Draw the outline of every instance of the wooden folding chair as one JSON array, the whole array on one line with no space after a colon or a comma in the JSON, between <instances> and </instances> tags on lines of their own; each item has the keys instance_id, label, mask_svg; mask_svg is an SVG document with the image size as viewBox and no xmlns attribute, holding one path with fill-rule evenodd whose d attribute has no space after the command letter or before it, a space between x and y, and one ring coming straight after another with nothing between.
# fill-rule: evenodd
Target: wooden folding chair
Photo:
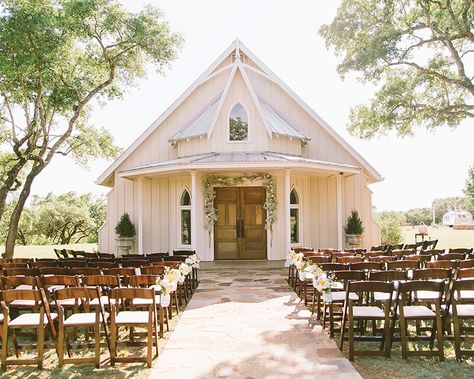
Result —
<instances>
[{"instance_id":1,"label":"wooden folding chair","mask_svg":"<svg viewBox=\"0 0 474 379\"><path fill-rule=\"evenodd\" d=\"M114 258L116 257L115 254L109 253L105 253L99 252L97 253L100 259L101 258Z\"/></svg>"},{"instance_id":2,"label":"wooden folding chair","mask_svg":"<svg viewBox=\"0 0 474 379\"><path fill-rule=\"evenodd\" d=\"M107 307L107 311L111 314L111 301L114 302L110 298L110 290L114 288L118 288L121 286L120 279L118 275L86 275L81 278L81 284L86 287L100 287L101 289L102 296L99 304L99 299L92 299L89 303L90 306L94 308L100 306L101 304Z\"/></svg>"},{"instance_id":3,"label":"wooden folding chair","mask_svg":"<svg viewBox=\"0 0 474 379\"><path fill-rule=\"evenodd\" d=\"M336 263L343 263L347 264L360 263L364 261L364 258L359 256L336 256Z\"/></svg>"},{"instance_id":4,"label":"wooden folding chair","mask_svg":"<svg viewBox=\"0 0 474 379\"><path fill-rule=\"evenodd\" d=\"M461 279L453 281L452 290L451 305L449 308L449 314L453 321L454 329L455 352L457 360L461 360L463 356L474 356L474 351L470 343L471 349L462 349L462 342L470 341L474 341L474 335L467 333L474 330L473 326L469 327L463 323L466 321L470 321L474 320L474 279Z\"/></svg>"},{"instance_id":5,"label":"wooden folding chair","mask_svg":"<svg viewBox=\"0 0 474 379\"><path fill-rule=\"evenodd\" d=\"M101 269L115 268L119 268L119 264L113 260L109 260L107 261L97 261L89 263L90 268L91 267L95 267Z\"/></svg>"},{"instance_id":6,"label":"wooden folding chair","mask_svg":"<svg viewBox=\"0 0 474 379\"><path fill-rule=\"evenodd\" d=\"M342 323L339 344L340 349L342 352L345 335L345 326L348 321L349 360L353 361L355 356L381 356L390 357L392 332L390 324L392 295L394 290L394 282L364 281L361 282L349 282L345 294L345 299L343 309ZM372 323L372 335L367 335L363 332L357 336L354 335L354 328L355 322L358 322L358 328L365 328L368 320L383 321L383 335L377 336L378 329L375 322ZM380 341L380 350L354 350L354 341ZM350 295L355 293L367 293L369 300L368 305L361 305L359 299L355 299ZM373 299L375 293L386 295L382 299L375 302Z\"/></svg>"},{"instance_id":7,"label":"wooden folding chair","mask_svg":"<svg viewBox=\"0 0 474 379\"><path fill-rule=\"evenodd\" d=\"M37 269L37 270L40 276L59 275L66 275L69 273L68 272L67 268L63 267L41 267Z\"/></svg>"},{"instance_id":8,"label":"wooden folding chair","mask_svg":"<svg viewBox=\"0 0 474 379\"><path fill-rule=\"evenodd\" d=\"M5 371L8 365L29 365L34 364L42 370L43 364L45 329L48 325L48 320L56 320L57 314L51 313L47 302L43 301L45 297L41 290L23 290L11 289L0 292L1 305L3 310L2 335L2 341L1 364L2 370ZM26 300L36 302L39 312L23 313L16 318L10 317L10 304L16 300ZM20 351L27 349L36 348L38 353L38 357L31 359L8 359L8 341L10 332L15 346L16 356L19 357ZM37 331L36 343L29 343L21 344L17 341L16 334L16 330L32 329Z\"/></svg>"},{"instance_id":9,"label":"wooden folding chair","mask_svg":"<svg viewBox=\"0 0 474 379\"><path fill-rule=\"evenodd\" d=\"M158 275L149 275L131 276L127 278L128 285L132 287L149 288L155 289L156 294L155 299L155 303L158 309L159 336L163 338L164 334L164 325L166 321L167 330L169 331L169 318L171 318L171 312L170 306L166 305L167 306L162 305L161 296L161 292L156 290L156 280L161 277ZM149 299L133 299L129 307L133 309L138 309L150 306L151 300Z\"/></svg>"},{"instance_id":10,"label":"wooden folding chair","mask_svg":"<svg viewBox=\"0 0 474 379\"><path fill-rule=\"evenodd\" d=\"M427 250L422 250L420 253L424 255L429 255L435 259L437 258L437 256L445 253L445 250L443 249L433 249L435 248Z\"/></svg>"},{"instance_id":11,"label":"wooden folding chair","mask_svg":"<svg viewBox=\"0 0 474 379\"><path fill-rule=\"evenodd\" d=\"M438 240L426 240L428 241L424 241L422 247L422 251L433 249L436 249L436 246L438 242Z\"/></svg>"},{"instance_id":12,"label":"wooden folding chair","mask_svg":"<svg viewBox=\"0 0 474 379\"><path fill-rule=\"evenodd\" d=\"M68 268L67 271L69 275L100 275L102 271L98 268L94 267L74 267L72 268Z\"/></svg>"},{"instance_id":13,"label":"wooden folding chair","mask_svg":"<svg viewBox=\"0 0 474 379\"><path fill-rule=\"evenodd\" d=\"M54 294L58 315L59 322L57 348L59 360L59 366L61 367L66 363L82 364L87 363L94 363L96 368L100 368L100 348L101 324L103 327L108 342L107 327L106 321L110 315L105 311L101 302L102 293L99 287L94 288L80 287L57 289ZM94 330L94 357L71 357L72 347L90 347L88 328ZM77 342L71 343L68 337L67 328L74 328L73 334L76 340L78 328L85 328L86 342ZM69 317L65 317L65 310L62 304L63 300L69 303L72 298L77 305ZM95 307L95 311L91 311L89 303L93 298L97 300L99 306ZM64 358L64 347L65 341L68 352L68 358Z\"/></svg>"},{"instance_id":14,"label":"wooden folding chair","mask_svg":"<svg viewBox=\"0 0 474 379\"><path fill-rule=\"evenodd\" d=\"M458 268L470 268L474 267L474 259L465 259L460 261L459 261L457 265Z\"/></svg>"},{"instance_id":15,"label":"wooden folding chair","mask_svg":"<svg viewBox=\"0 0 474 379\"><path fill-rule=\"evenodd\" d=\"M16 289L19 290L37 290L37 282L35 277L25 276L3 276L1 278L2 290ZM17 315L19 310L29 309L29 310L33 309L36 313L38 309L37 307L38 303L34 300L13 300L9 305L12 314L15 316Z\"/></svg>"},{"instance_id":16,"label":"wooden folding chair","mask_svg":"<svg viewBox=\"0 0 474 379\"><path fill-rule=\"evenodd\" d=\"M399 320L402 354L402 358L406 359L410 356L438 356L440 361L444 361L443 337L443 333L441 309L441 301L444 291L445 285L444 281L413 280L415 281L402 282L399 284L396 308L395 313ZM408 335L408 321L422 322L420 321L431 321L432 324L430 336L422 335L418 332L414 335ZM429 340L429 344L430 350L409 350L408 341L422 341ZM431 297L427 302L414 294L419 292L437 293L436 299ZM435 337L437 341L437 349L433 349ZM428 305L434 304L434 310Z\"/></svg>"},{"instance_id":17,"label":"wooden folding chair","mask_svg":"<svg viewBox=\"0 0 474 379\"><path fill-rule=\"evenodd\" d=\"M418 262L414 261L388 261L387 264L387 269L390 270L409 270L418 269Z\"/></svg>"},{"instance_id":18,"label":"wooden folding chair","mask_svg":"<svg viewBox=\"0 0 474 379\"><path fill-rule=\"evenodd\" d=\"M345 292L350 281L360 281L365 279L366 275L365 271L348 270L350 271L336 271L332 273L333 280L339 283L339 287L335 287L331 292L332 298L332 302L328 303L324 303L323 310L323 328L325 328L326 322L329 321L329 328L330 336L334 338L335 330L335 322L340 321L342 325L342 311L345 299ZM359 300L359 294L355 293L350 294L352 300L357 301Z\"/></svg>"},{"instance_id":19,"label":"wooden folding chair","mask_svg":"<svg viewBox=\"0 0 474 379\"><path fill-rule=\"evenodd\" d=\"M394 250L399 250L403 249L404 244L394 244L392 245L387 245L386 251L389 252L390 252Z\"/></svg>"},{"instance_id":20,"label":"wooden folding chair","mask_svg":"<svg viewBox=\"0 0 474 379\"><path fill-rule=\"evenodd\" d=\"M138 268L142 266L147 266L148 264L148 260L144 259L127 259L121 261L121 266L124 268Z\"/></svg>"},{"instance_id":21,"label":"wooden folding chair","mask_svg":"<svg viewBox=\"0 0 474 379\"><path fill-rule=\"evenodd\" d=\"M449 249L448 252L450 254L455 254L453 253L459 254L463 254L467 257L470 257L468 256L472 255L474 248L451 248L453 249Z\"/></svg>"},{"instance_id":22,"label":"wooden folding chair","mask_svg":"<svg viewBox=\"0 0 474 379\"><path fill-rule=\"evenodd\" d=\"M59 263L60 266L63 267L71 268L76 267L87 267L87 263L85 259L68 259L64 260L61 260Z\"/></svg>"},{"instance_id":23,"label":"wooden folding chair","mask_svg":"<svg viewBox=\"0 0 474 379\"><path fill-rule=\"evenodd\" d=\"M147 306L148 310L125 310L116 312L116 306L112 303L111 324L111 365L113 366L118 362L135 362L137 361L146 362L149 368L152 364L152 357L153 343L155 343L156 355L158 357L158 336L157 315L155 299L156 294L154 289L146 288L120 288L116 289L112 289L110 296L117 303L121 301L125 305L132 300L137 299L151 300L150 304ZM121 345L144 346L138 341L118 341L118 331L120 327L133 327L140 326L147 328L147 353L146 357L140 356L117 357L117 348Z\"/></svg>"},{"instance_id":24,"label":"wooden folding chair","mask_svg":"<svg viewBox=\"0 0 474 379\"><path fill-rule=\"evenodd\" d=\"M111 275L118 276L122 285L125 285L126 279L126 277L131 276L136 274L135 269L136 268L130 267L126 268L110 268L102 269L102 273L105 275Z\"/></svg>"},{"instance_id":25,"label":"wooden folding chair","mask_svg":"<svg viewBox=\"0 0 474 379\"><path fill-rule=\"evenodd\" d=\"M360 262L356 263L351 263L350 266L350 270L354 270L361 271L359 270L366 271L377 271L381 270L385 267L384 266L382 262Z\"/></svg>"},{"instance_id":26,"label":"wooden folding chair","mask_svg":"<svg viewBox=\"0 0 474 379\"><path fill-rule=\"evenodd\" d=\"M188 256L196 254L196 250L173 250L173 255Z\"/></svg>"},{"instance_id":27,"label":"wooden folding chair","mask_svg":"<svg viewBox=\"0 0 474 379\"><path fill-rule=\"evenodd\" d=\"M439 261L434 261L426 262L425 267L426 268L442 268L454 270L458 265L458 261L450 260L437 260Z\"/></svg>"},{"instance_id":28,"label":"wooden folding chair","mask_svg":"<svg viewBox=\"0 0 474 379\"><path fill-rule=\"evenodd\" d=\"M388 245L380 245L376 246L372 246L370 251L372 252L377 251L385 252L384 251L386 250L387 246Z\"/></svg>"},{"instance_id":29,"label":"wooden folding chair","mask_svg":"<svg viewBox=\"0 0 474 379\"><path fill-rule=\"evenodd\" d=\"M466 254L462 253L444 253L446 254L441 254L437 256L437 260L440 261L453 260L462 260L466 258Z\"/></svg>"},{"instance_id":30,"label":"wooden folding chair","mask_svg":"<svg viewBox=\"0 0 474 379\"><path fill-rule=\"evenodd\" d=\"M35 276L35 272L33 269L27 268L4 268L3 271L3 275L6 276L30 276L34 277Z\"/></svg>"},{"instance_id":31,"label":"wooden folding chair","mask_svg":"<svg viewBox=\"0 0 474 379\"><path fill-rule=\"evenodd\" d=\"M404 249L394 250L390 251L388 254L393 257L397 257L395 258L400 259L404 256L412 255L416 254L416 249L408 249L405 247Z\"/></svg>"}]
</instances>

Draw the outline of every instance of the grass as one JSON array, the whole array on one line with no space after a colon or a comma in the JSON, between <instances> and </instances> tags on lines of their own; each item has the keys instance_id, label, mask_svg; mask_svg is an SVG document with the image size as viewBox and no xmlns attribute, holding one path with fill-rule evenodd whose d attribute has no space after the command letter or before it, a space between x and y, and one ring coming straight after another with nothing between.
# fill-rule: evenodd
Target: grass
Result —
<instances>
[{"instance_id":1,"label":"grass","mask_svg":"<svg viewBox=\"0 0 474 379\"><path fill-rule=\"evenodd\" d=\"M68 249L77 250L82 250L87 252L91 252L98 249L98 244L81 244L59 245L28 245L26 246L18 245L15 247L14 258L57 258L54 252L54 248ZM0 253L3 254L4 250L4 246L0 246Z\"/></svg>"},{"instance_id":2,"label":"grass","mask_svg":"<svg viewBox=\"0 0 474 379\"><path fill-rule=\"evenodd\" d=\"M469 248L474 247L474 230L454 230L448 227L429 227L429 238L432 240L438 239L437 249L458 248ZM409 227L402 227L403 243L415 243L415 233L417 233L416 227Z\"/></svg>"}]
</instances>

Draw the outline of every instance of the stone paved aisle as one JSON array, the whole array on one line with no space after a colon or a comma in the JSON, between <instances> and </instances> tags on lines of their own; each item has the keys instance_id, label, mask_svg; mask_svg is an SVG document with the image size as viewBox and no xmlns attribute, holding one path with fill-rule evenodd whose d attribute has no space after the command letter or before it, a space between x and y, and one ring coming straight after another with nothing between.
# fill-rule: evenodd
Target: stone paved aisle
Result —
<instances>
[{"instance_id":1,"label":"stone paved aisle","mask_svg":"<svg viewBox=\"0 0 474 379\"><path fill-rule=\"evenodd\" d=\"M164 379L257 378L291 378L295 379L318 378L361 378L347 359L343 357L335 344L316 322L312 322L309 312L285 283L285 270L281 268L282 263L266 262L225 263L204 264L200 272L200 286L178 323L170 339L154 365L149 377Z\"/></svg>"}]
</instances>

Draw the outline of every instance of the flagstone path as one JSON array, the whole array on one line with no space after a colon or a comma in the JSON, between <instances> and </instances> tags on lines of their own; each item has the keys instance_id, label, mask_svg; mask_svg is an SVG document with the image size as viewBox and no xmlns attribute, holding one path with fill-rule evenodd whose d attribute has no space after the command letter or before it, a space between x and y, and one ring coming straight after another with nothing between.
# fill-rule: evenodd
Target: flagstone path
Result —
<instances>
[{"instance_id":1,"label":"flagstone path","mask_svg":"<svg viewBox=\"0 0 474 379\"><path fill-rule=\"evenodd\" d=\"M202 265L200 272L200 285L186 309L149 375L150 378L171 379L181 379L240 378L244 379L291 378L296 379L319 378L361 378L347 359L341 354L336 345L322 329L288 286L285 280L286 271L280 262L234 262L225 264L215 263Z\"/></svg>"}]
</instances>

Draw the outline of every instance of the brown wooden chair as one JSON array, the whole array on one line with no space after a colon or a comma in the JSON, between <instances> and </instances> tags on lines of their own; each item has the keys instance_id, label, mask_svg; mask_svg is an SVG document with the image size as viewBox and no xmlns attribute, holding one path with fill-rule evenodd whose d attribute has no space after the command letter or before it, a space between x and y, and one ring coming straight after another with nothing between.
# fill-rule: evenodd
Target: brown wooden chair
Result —
<instances>
[{"instance_id":1,"label":"brown wooden chair","mask_svg":"<svg viewBox=\"0 0 474 379\"><path fill-rule=\"evenodd\" d=\"M416 254L416 250L414 249L404 249L400 250L393 250L389 252L389 256L390 255L393 257L400 259L404 256L407 256Z\"/></svg>"},{"instance_id":2,"label":"brown wooden chair","mask_svg":"<svg viewBox=\"0 0 474 379\"><path fill-rule=\"evenodd\" d=\"M474 259L466 259L462 260L457 263L457 267L462 268L469 268L474 267Z\"/></svg>"},{"instance_id":3,"label":"brown wooden chair","mask_svg":"<svg viewBox=\"0 0 474 379\"><path fill-rule=\"evenodd\" d=\"M132 276L128 277L128 285L132 287L149 288L155 289L156 294L155 299L155 303L158 309L159 336L163 338L164 336L164 324L166 319L167 330L169 331L169 318L171 318L171 310L170 305L163 305L161 299L162 292L156 291L156 280L161 277L158 275L147 274L149 275ZM130 306L131 309L138 309L147 307L153 302L149 299L132 299ZM170 294L171 297L175 294Z\"/></svg>"},{"instance_id":4,"label":"brown wooden chair","mask_svg":"<svg viewBox=\"0 0 474 379\"><path fill-rule=\"evenodd\" d=\"M8 290L12 289L23 290L38 290L36 277L26 276L2 276L1 279L2 290ZM14 300L9 304L10 310L16 312L15 315L18 313L18 310L31 309L35 309L37 312L37 302L33 300Z\"/></svg>"},{"instance_id":5,"label":"brown wooden chair","mask_svg":"<svg viewBox=\"0 0 474 379\"><path fill-rule=\"evenodd\" d=\"M474 350L472 350L472 342L470 345L471 349L462 349L462 342L474 341L474 336L467 332L474 330L472 326L470 327L464 324L465 321L470 321L474 320L474 278L469 279L455 280L453 283L451 305L449 308L449 315L453 321L454 329L454 335L456 359L461 360L463 356L474 356Z\"/></svg>"},{"instance_id":6,"label":"brown wooden chair","mask_svg":"<svg viewBox=\"0 0 474 379\"><path fill-rule=\"evenodd\" d=\"M17 263L5 262L0 265L5 269L12 269L25 268L29 268L28 263Z\"/></svg>"},{"instance_id":7,"label":"brown wooden chair","mask_svg":"<svg viewBox=\"0 0 474 379\"><path fill-rule=\"evenodd\" d=\"M102 273L105 275L117 275L121 277L133 275L135 275L135 269L132 267L125 267L123 268L106 268L102 269Z\"/></svg>"},{"instance_id":8,"label":"brown wooden chair","mask_svg":"<svg viewBox=\"0 0 474 379\"><path fill-rule=\"evenodd\" d=\"M364 255L365 259L369 259L375 257L386 256L386 252L382 251L372 251L370 252L366 252Z\"/></svg>"},{"instance_id":9,"label":"brown wooden chair","mask_svg":"<svg viewBox=\"0 0 474 379\"><path fill-rule=\"evenodd\" d=\"M74 259L70 258L72 259L63 259L58 262L58 266L63 267L86 267L87 265L87 263L85 259Z\"/></svg>"},{"instance_id":10,"label":"brown wooden chair","mask_svg":"<svg viewBox=\"0 0 474 379\"><path fill-rule=\"evenodd\" d=\"M5 268L7 269L3 269L3 275L6 276L35 276L35 272L33 269L27 268Z\"/></svg>"},{"instance_id":11,"label":"brown wooden chair","mask_svg":"<svg viewBox=\"0 0 474 379\"><path fill-rule=\"evenodd\" d=\"M2 371L6 371L8 365L28 365L35 364L38 368L42 369L43 365L44 343L45 337L45 328L49 325L48 320L56 320L57 314L50 312L48 303L43 301L45 297L41 290L22 290L12 289L10 290L5 290L0 293L1 304L3 312L2 333L2 342L1 363ZM18 317L11 317L9 307L12 302L19 300L35 301L40 312L29 312L20 314ZM8 359L8 341L10 333L15 346L16 356L19 357L20 351L27 349L36 348L38 353L38 357L31 359ZM16 334L16 330L32 329L38 331L35 343L27 343L21 344L17 341Z\"/></svg>"},{"instance_id":12,"label":"brown wooden chair","mask_svg":"<svg viewBox=\"0 0 474 379\"><path fill-rule=\"evenodd\" d=\"M152 364L152 357L153 343L155 343L156 353L158 357L158 339L157 310L155 300L155 290L148 288L118 288L111 290L110 297L117 303L121 301L123 304L127 304L126 300L140 299L151 300L146 311L140 310L123 310L116 312L116 306L112 303L111 324L111 344L110 348L111 354L111 365L113 366L118 362L134 362L139 361L146 362L149 368ZM144 345L138 341L128 341L126 342L117 340L119 327L134 327L141 326L146 328L147 332L147 353L146 357L140 356L117 357L117 351L118 347L123 344Z\"/></svg>"},{"instance_id":13,"label":"brown wooden chair","mask_svg":"<svg viewBox=\"0 0 474 379\"><path fill-rule=\"evenodd\" d=\"M446 253L444 249L431 249L429 250L423 250L422 249L421 254L425 255L429 255L432 256L435 260L438 255Z\"/></svg>"},{"instance_id":14,"label":"brown wooden chair","mask_svg":"<svg viewBox=\"0 0 474 379\"><path fill-rule=\"evenodd\" d=\"M121 266L124 268L138 268L142 266L147 266L148 264L148 260L144 259L127 259L121 261Z\"/></svg>"},{"instance_id":15,"label":"brown wooden chair","mask_svg":"<svg viewBox=\"0 0 474 379\"><path fill-rule=\"evenodd\" d=\"M38 278L39 285L44 291L47 297L50 306L56 307L56 303L54 299L53 295L56 290L66 288L79 286L79 280L77 276L65 275L50 275L48 276L42 276ZM63 300L62 302L62 306L72 310L78 304L73 300L75 299L71 299L67 302Z\"/></svg>"},{"instance_id":16,"label":"brown wooden chair","mask_svg":"<svg viewBox=\"0 0 474 379\"><path fill-rule=\"evenodd\" d=\"M406 359L410 356L438 356L440 361L444 361L443 337L443 333L441 309L441 300L444 292L445 282L441 281L413 280L415 281L402 282L399 284L396 309L395 312L399 320L402 354L402 358ZM433 325L429 336L417 334L408 336L408 321L420 322L421 321L431 321ZM430 345L430 350L421 350L409 351L408 341L422 341L427 339L429 337ZM437 293L436 299L430 298L428 302L420 299L414 300L414 293L419 293L423 291ZM437 349L433 349L435 337L437 340ZM434 304L434 310L429 305Z\"/></svg>"},{"instance_id":17,"label":"brown wooden chair","mask_svg":"<svg viewBox=\"0 0 474 379\"><path fill-rule=\"evenodd\" d=\"M188 256L196 254L196 250L173 250L173 255Z\"/></svg>"},{"instance_id":18,"label":"brown wooden chair","mask_svg":"<svg viewBox=\"0 0 474 379\"><path fill-rule=\"evenodd\" d=\"M183 262L177 261L164 261L162 262L154 262L153 265L156 266L167 267L171 267L177 269L179 268L179 265Z\"/></svg>"},{"instance_id":19,"label":"brown wooden chair","mask_svg":"<svg viewBox=\"0 0 474 379\"><path fill-rule=\"evenodd\" d=\"M315 264L330 263L331 261L331 256L325 255L313 255L305 258L309 261L313 264Z\"/></svg>"},{"instance_id":20,"label":"brown wooden chair","mask_svg":"<svg viewBox=\"0 0 474 379\"><path fill-rule=\"evenodd\" d=\"M364 261L364 258L359 256L340 256L342 257L336 256L336 263L343 263L347 264L360 263Z\"/></svg>"},{"instance_id":21,"label":"brown wooden chair","mask_svg":"<svg viewBox=\"0 0 474 379\"><path fill-rule=\"evenodd\" d=\"M332 302L328 303L324 303L323 312L323 328L325 328L327 320L329 323L329 328L330 336L334 338L335 330L335 322L342 321L342 310L345 299L345 291L347 288L347 284L352 281L360 281L365 279L366 275L364 271L346 270L348 271L336 271L332 273L333 280L340 283L339 288L335 287L331 292ZM351 299L355 301L359 301L359 295L355 293L351 293Z\"/></svg>"},{"instance_id":22,"label":"brown wooden chair","mask_svg":"<svg viewBox=\"0 0 474 379\"><path fill-rule=\"evenodd\" d=\"M431 261L431 256L429 255L420 254L416 254L414 255L407 255L402 257L403 260L410 261L415 261L418 263L418 267L421 268L423 268L427 262Z\"/></svg>"},{"instance_id":23,"label":"brown wooden chair","mask_svg":"<svg viewBox=\"0 0 474 379\"><path fill-rule=\"evenodd\" d=\"M187 258L187 256L169 256L167 257L163 257L163 261L165 262L174 261L184 262Z\"/></svg>"},{"instance_id":24,"label":"brown wooden chair","mask_svg":"<svg viewBox=\"0 0 474 379\"><path fill-rule=\"evenodd\" d=\"M59 289L54 292L59 321L58 334L57 349L59 360L59 366L61 367L66 363L82 364L87 363L94 363L96 368L100 368L100 338L101 334L100 330L102 324L107 340L108 340L106 320L107 321L109 314L104 309L101 299L102 295L100 287L93 288L81 287ZM68 337L67 328L74 328L73 334L76 338L77 328L85 328L86 338L86 342L82 343L75 342L76 347L90 347L88 329L92 328L94 332L94 357L71 357L71 344ZM70 316L66 318L63 304L65 301L69 304L71 299L78 305ZM98 305L93 312L89 304L94 299L98 301ZM64 345L65 341L68 352L68 358L64 358Z\"/></svg>"},{"instance_id":25,"label":"brown wooden chair","mask_svg":"<svg viewBox=\"0 0 474 379\"><path fill-rule=\"evenodd\" d=\"M353 361L355 356L381 356L390 357L391 347L391 340L392 334L390 325L391 317L390 313L391 309L392 296L394 289L394 282L363 281L361 282L349 282L345 294L345 300L343 310L342 322L339 347L342 351L345 334L345 326L348 321L349 360ZM383 321L383 333L380 337L375 334L381 329L377 329L375 321L372 324L372 335L367 335L364 333L358 336L354 336L354 327L356 322L358 322L359 328L368 325L368 320L378 320ZM373 298L373 293L380 293L385 294L385 300L380 300L376 303L370 303L366 305L360 305L359 300L351 297L352 293L368 293ZM380 350L355 350L354 345L354 341L375 341L380 341L381 345Z\"/></svg>"},{"instance_id":26,"label":"brown wooden chair","mask_svg":"<svg viewBox=\"0 0 474 379\"><path fill-rule=\"evenodd\" d=\"M339 249L322 248L321 248L317 250L319 253L330 254L338 253L343 252ZM295 250L296 252L296 249Z\"/></svg>"},{"instance_id":27,"label":"brown wooden chair","mask_svg":"<svg viewBox=\"0 0 474 379\"><path fill-rule=\"evenodd\" d=\"M379 245L377 246L372 246L370 251L373 252L380 251L384 252L386 250L387 246L388 245Z\"/></svg>"},{"instance_id":28,"label":"brown wooden chair","mask_svg":"<svg viewBox=\"0 0 474 379\"><path fill-rule=\"evenodd\" d=\"M387 263L387 269L390 270L410 270L419 268L418 263L419 262L413 261L390 261L388 262Z\"/></svg>"},{"instance_id":29,"label":"brown wooden chair","mask_svg":"<svg viewBox=\"0 0 474 379\"><path fill-rule=\"evenodd\" d=\"M10 262L12 263L23 264L30 264L28 263L33 262L33 260L32 258L11 258Z\"/></svg>"},{"instance_id":30,"label":"brown wooden chair","mask_svg":"<svg viewBox=\"0 0 474 379\"><path fill-rule=\"evenodd\" d=\"M101 269L115 268L119 268L119 264L116 262L112 260L107 261L98 262L90 263L89 266L91 267L95 267Z\"/></svg>"},{"instance_id":31,"label":"brown wooden chair","mask_svg":"<svg viewBox=\"0 0 474 379\"><path fill-rule=\"evenodd\" d=\"M467 257L469 257L473 252L473 248L454 248L448 250L448 254L463 254Z\"/></svg>"},{"instance_id":32,"label":"brown wooden chair","mask_svg":"<svg viewBox=\"0 0 474 379\"><path fill-rule=\"evenodd\" d=\"M353 255L362 255L366 254L367 250L368 249L362 248L349 248L351 249L346 249L343 251L351 253Z\"/></svg>"},{"instance_id":33,"label":"brown wooden chair","mask_svg":"<svg viewBox=\"0 0 474 379\"><path fill-rule=\"evenodd\" d=\"M100 275L102 271L98 268L94 267L74 267L72 268L68 268L67 271L69 275Z\"/></svg>"},{"instance_id":34,"label":"brown wooden chair","mask_svg":"<svg viewBox=\"0 0 474 379\"><path fill-rule=\"evenodd\" d=\"M56 263L55 261L51 261L47 260L49 261L40 261L32 262L28 265L32 268L35 269L37 269L45 267L56 267Z\"/></svg>"},{"instance_id":35,"label":"brown wooden chair","mask_svg":"<svg viewBox=\"0 0 474 379\"><path fill-rule=\"evenodd\" d=\"M109 253L105 253L99 252L97 253L100 259L101 258L114 258L116 257L115 254Z\"/></svg>"},{"instance_id":36,"label":"brown wooden chair","mask_svg":"<svg viewBox=\"0 0 474 379\"><path fill-rule=\"evenodd\" d=\"M382 262L361 262L357 263L351 263L350 266L350 270L374 271L382 270L384 266Z\"/></svg>"},{"instance_id":37,"label":"brown wooden chair","mask_svg":"<svg viewBox=\"0 0 474 379\"><path fill-rule=\"evenodd\" d=\"M371 262L381 262L385 264L386 264L389 262L396 260L395 257L384 255L381 255L377 256L372 256L368 257L368 261Z\"/></svg>"},{"instance_id":38,"label":"brown wooden chair","mask_svg":"<svg viewBox=\"0 0 474 379\"><path fill-rule=\"evenodd\" d=\"M86 287L97 287L97 286L101 288L102 295L99 303L98 299L92 299L88 304L93 308L100 307L101 304L106 307L110 315L111 311L110 305L112 300L110 298L110 290L114 288L118 288L121 286L120 277L117 275L86 275L81 278L81 284Z\"/></svg>"},{"instance_id":39,"label":"brown wooden chair","mask_svg":"<svg viewBox=\"0 0 474 379\"><path fill-rule=\"evenodd\" d=\"M41 267L37 269L40 276L55 275L67 275L68 273L68 269L64 267Z\"/></svg>"},{"instance_id":40,"label":"brown wooden chair","mask_svg":"<svg viewBox=\"0 0 474 379\"><path fill-rule=\"evenodd\" d=\"M320 319L322 315L322 309L323 305L322 301L321 294L313 288L312 295L312 299L311 310L313 315L316 310L317 314L317 319ZM318 265L320 266L321 270L327 273L331 273L335 271L344 271L349 270L349 265L341 263L322 263Z\"/></svg>"},{"instance_id":41,"label":"brown wooden chair","mask_svg":"<svg viewBox=\"0 0 474 379\"><path fill-rule=\"evenodd\" d=\"M348 264L340 263L322 263L318 266L324 271L327 272L340 271L349 270L349 266Z\"/></svg>"},{"instance_id":42,"label":"brown wooden chair","mask_svg":"<svg viewBox=\"0 0 474 379\"><path fill-rule=\"evenodd\" d=\"M422 251L433 249L436 249L436 246L438 242L438 240L426 240L428 241L424 241L422 247Z\"/></svg>"},{"instance_id":43,"label":"brown wooden chair","mask_svg":"<svg viewBox=\"0 0 474 379\"><path fill-rule=\"evenodd\" d=\"M387 245L386 250L388 252L390 252L394 250L402 250L404 245L403 243L401 244L393 244L393 245L391 244Z\"/></svg>"},{"instance_id":44,"label":"brown wooden chair","mask_svg":"<svg viewBox=\"0 0 474 379\"><path fill-rule=\"evenodd\" d=\"M444 253L446 254L441 254L437 256L437 260L439 261L450 260L462 260L466 258L466 255L463 253Z\"/></svg>"},{"instance_id":45,"label":"brown wooden chair","mask_svg":"<svg viewBox=\"0 0 474 379\"><path fill-rule=\"evenodd\" d=\"M474 268L470 267L471 268L459 268L457 271L456 275L456 279L473 278L474 278ZM473 292L473 296L474 298L474 294Z\"/></svg>"},{"instance_id":46,"label":"brown wooden chair","mask_svg":"<svg viewBox=\"0 0 474 379\"><path fill-rule=\"evenodd\" d=\"M405 244L403 248L404 249L412 250L416 250L418 246L418 244L416 243L412 244Z\"/></svg>"},{"instance_id":47,"label":"brown wooden chair","mask_svg":"<svg viewBox=\"0 0 474 379\"><path fill-rule=\"evenodd\" d=\"M452 270L456 268L458 264L458 262L453 260L443 260L439 261L433 261L427 262L426 261L425 268L445 268L450 269Z\"/></svg>"}]
</instances>

